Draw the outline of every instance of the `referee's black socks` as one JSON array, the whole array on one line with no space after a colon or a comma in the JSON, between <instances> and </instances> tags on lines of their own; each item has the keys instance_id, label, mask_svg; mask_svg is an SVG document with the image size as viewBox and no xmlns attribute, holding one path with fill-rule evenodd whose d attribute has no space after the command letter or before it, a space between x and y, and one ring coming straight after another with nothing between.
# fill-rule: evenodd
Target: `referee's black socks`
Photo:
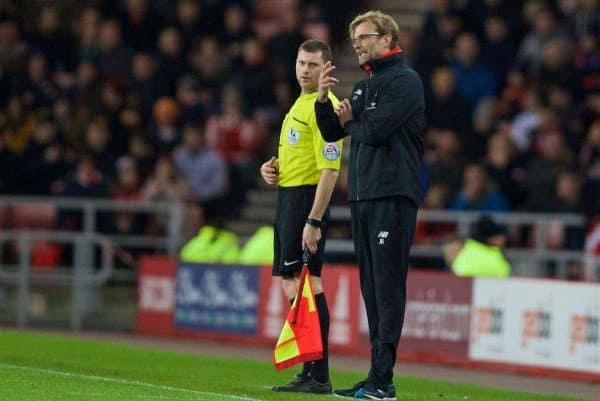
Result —
<instances>
[{"instance_id":1,"label":"referee's black socks","mask_svg":"<svg viewBox=\"0 0 600 401\"><path fill-rule=\"evenodd\" d=\"M317 382L324 383L328 382L329 378L328 359L328 337L330 320L327 302L324 293L315 294L315 301L319 318L323 348L323 358L313 363L310 374Z\"/></svg>"}]
</instances>

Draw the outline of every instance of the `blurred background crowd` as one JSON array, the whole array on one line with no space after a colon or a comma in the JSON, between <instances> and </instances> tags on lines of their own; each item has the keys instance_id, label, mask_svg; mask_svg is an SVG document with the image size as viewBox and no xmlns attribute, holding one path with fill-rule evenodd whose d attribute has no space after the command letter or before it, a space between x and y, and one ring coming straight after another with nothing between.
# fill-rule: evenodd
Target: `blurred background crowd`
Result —
<instances>
[{"instance_id":1,"label":"blurred background crowd","mask_svg":"<svg viewBox=\"0 0 600 401\"><path fill-rule=\"evenodd\" d=\"M401 35L406 59L421 74L428 91L427 103L428 127L426 134L425 170L422 185L424 189L423 207L435 209L564 213L582 213L589 217L591 226L600 213L600 4L597 0L520 1L476 0L453 4L451 0L435 0L426 15L422 29L419 33L407 32ZM558 228L549 234L551 246L571 249L582 249L586 230L562 230ZM427 236L426 227L422 227L421 236Z\"/></svg>"},{"instance_id":2,"label":"blurred background crowd","mask_svg":"<svg viewBox=\"0 0 600 401\"><path fill-rule=\"evenodd\" d=\"M121 1L59 2L0 1L0 193L127 199L189 201L199 205L200 221L209 216L234 216L243 203L245 191L256 184L258 162L273 153L280 122L297 95L294 67L297 48L308 37L331 41L332 22L325 17L341 17L343 13L330 11L345 2L249 1L208 1L189 0L169 1L125 0Z\"/></svg>"},{"instance_id":3,"label":"blurred background crowd","mask_svg":"<svg viewBox=\"0 0 600 401\"><path fill-rule=\"evenodd\" d=\"M365 1L222 0L0 1L0 194L51 195L127 199L184 201L197 206L189 218L198 224L215 217L235 217L244 203L246 191L258 185L258 165L275 153L281 120L299 92L293 72L297 47L306 38L319 38L350 52L347 41L347 24L357 11L369 6ZM425 138L422 208L431 209L583 213L592 225L600 215L600 0L432 0L420 31L402 27L401 46L406 62L419 72L426 87L428 127ZM121 214L106 222L102 230L132 234L160 229L160 225L137 221L132 215ZM557 231L556 247L582 249L586 230ZM422 242L443 232L445 227L420 225L416 240ZM344 205L346 183L343 171L333 201ZM67 226L79 224L68 216L59 223Z\"/></svg>"}]
</instances>

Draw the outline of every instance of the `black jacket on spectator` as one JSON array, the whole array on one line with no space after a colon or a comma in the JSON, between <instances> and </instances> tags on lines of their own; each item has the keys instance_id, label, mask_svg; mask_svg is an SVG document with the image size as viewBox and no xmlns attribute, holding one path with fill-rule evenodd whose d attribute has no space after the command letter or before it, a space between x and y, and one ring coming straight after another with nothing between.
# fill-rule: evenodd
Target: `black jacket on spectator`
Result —
<instances>
[{"instance_id":1,"label":"black jacket on spectator","mask_svg":"<svg viewBox=\"0 0 600 401\"><path fill-rule=\"evenodd\" d=\"M185 63L183 57L177 58L173 58L163 54L159 56L158 69L158 73L168 84L170 93L176 93L177 84L179 79L185 75L187 71Z\"/></svg>"},{"instance_id":2,"label":"black jacket on spectator","mask_svg":"<svg viewBox=\"0 0 600 401\"><path fill-rule=\"evenodd\" d=\"M354 87L351 97L354 118L341 127L330 101L326 103L315 102L317 122L324 138L328 141L337 141L348 134L352 138L350 152L348 201L370 200L396 196L409 197L417 206L420 201L420 190L419 186L423 149L423 132L425 124L425 103L422 83L418 74L404 64L400 50L398 49L362 67L371 74Z\"/></svg>"},{"instance_id":3,"label":"black jacket on spectator","mask_svg":"<svg viewBox=\"0 0 600 401\"><path fill-rule=\"evenodd\" d=\"M150 11L145 12L145 13L135 16L125 13L121 17L121 25L123 29L123 37L125 42L134 49L149 51L153 50L156 43L156 39L158 34L158 30L162 22L160 18Z\"/></svg>"},{"instance_id":4,"label":"black jacket on spectator","mask_svg":"<svg viewBox=\"0 0 600 401\"><path fill-rule=\"evenodd\" d=\"M505 84L507 75L513 63L514 57L517 51L516 47L513 42L511 42L510 37L500 42L488 42L483 45L483 56L493 73L496 80L502 86Z\"/></svg>"},{"instance_id":5,"label":"black jacket on spectator","mask_svg":"<svg viewBox=\"0 0 600 401\"><path fill-rule=\"evenodd\" d=\"M62 145L59 143L42 144L31 141L19 159L19 164L18 169L20 170L18 175L20 183L18 190L21 193L35 195L51 195L51 184L60 179L67 173L68 167L60 155L55 161L49 160L46 156L46 152L52 147L58 147L62 155Z\"/></svg>"},{"instance_id":6,"label":"black jacket on spectator","mask_svg":"<svg viewBox=\"0 0 600 401\"><path fill-rule=\"evenodd\" d=\"M170 93L170 86L169 75L157 73L148 79L143 81L133 78L130 81L130 87L133 93L138 96L141 103L141 110L144 116L152 115L152 108L155 101L164 96L168 96Z\"/></svg>"},{"instance_id":7,"label":"black jacket on spectator","mask_svg":"<svg viewBox=\"0 0 600 401\"><path fill-rule=\"evenodd\" d=\"M14 170L17 165L17 158L10 152L6 148L0 141L0 193L6 194L15 193L17 188L16 181L16 175Z\"/></svg>"},{"instance_id":8,"label":"black jacket on spectator","mask_svg":"<svg viewBox=\"0 0 600 401\"><path fill-rule=\"evenodd\" d=\"M49 69L62 71L69 70L73 67L74 61L72 45L73 43L73 38L68 33L60 32L55 32L51 34L45 34L36 32L28 38L28 42L34 52L41 52L47 60Z\"/></svg>"},{"instance_id":9,"label":"black jacket on spectator","mask_svg":"<svg viewBox=\"0 0 600 401\"><path fill-rule=\"evenodd\" d=\"M428 127L434 128L450 129L458 133L459 137L464 139L470 136L472 132L471 126L470 109L468 104L463 98L456 94L451 97L444 100L433 95L428 99L427 106L427 113Z\"/></svg>"}]
</instances>

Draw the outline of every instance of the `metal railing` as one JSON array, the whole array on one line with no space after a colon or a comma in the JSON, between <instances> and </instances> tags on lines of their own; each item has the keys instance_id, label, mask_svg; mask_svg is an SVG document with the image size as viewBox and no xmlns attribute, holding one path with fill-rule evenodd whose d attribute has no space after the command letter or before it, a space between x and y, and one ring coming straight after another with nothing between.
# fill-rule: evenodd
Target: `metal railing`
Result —
<instances>
[{"instance_id":1,"label":"metal railing","mask_svg":"<svg viewBox=\"0 0 600 401\"><path fill-rule=\"evenodd\" d=\"M573 262L580 263L587 271L586 275L597 279L600 268L600 258L583 252L583 250L567 250L553 249L548 242L549 226L559 224L565 227L584 228L586 221L584 216L575 214L523 213L501 213L463 212L440 210L422 210L418 211L418 222L423 223L456 225L456 234L463 239L469 235L472 225L483 215L491 216L496 222L508 226L533 227L534 243L532 248L506 248L506 254L513 265L513 272L518 275L535 276L543 274L543 266L545 262L555 262L558 278L565 278L567 274L568 264ZM442 239L439 243L429 244L413 244L411 251L411 257L422 257L443 258ZM351 241L345 240L328 240L327 251L345 254L354 253L354 247ZM348 207L332 207L331 214L331 221L350 221L350 211Z\"/></svg>"},{"instance_id":2,"label":"metal railing","mask_svg":"<svg viewBox=\"0 0 600 401\"><path fill-rule=\"evenodd\" d=\"M32 285L39 285L45 288L60 287L69 289L69 324L72 329L77 330L81 329L84 318L91 312L95 304L101 303L101 290L108 281L135 282L135 269L119 270L115 268L115 259L121 252L121 247L155 249L165 251L170 255L176 255L181 245L181 230L183 222L183 204L167 202L120 201L101 199L86 199L50 197L0 196L0 211L4 211L4 216L14 216L11 211L27 209L26 214L36 214L44 208L50 209L52 216L59 216L64 212L74 212L81 215L81 227L78 231L44 230L26 228L22 229L8 229L10 221L0 223L0 251L8 243L16 243L17 255L17 265L3 264L4 259L0 253L0 283L16 288L16 297L15 308L17 325L22 328L29 324L29 306ZM166 234L162 236L136 235L103 235L98 233L98 222L107 214L120 212L141 213L166 217ZM71 266L57 266L46 270L32 269L33 245L41 242L72 246L73 257ZM96 255L98 247L101 255L99 266L97 266Z\"/></svg>"},{"instance_id":3,"label":"metal railing","mask_svg":"<svg viewBox=\"0 0 600 401\"><path fill-rule=\"evenodd\" d=\"M134 236L122 235L107 235L105 236L119 246L136 247L150 247L166 250L169 255L176 255L181 245L181 229L183 222L183 207L182 203L171 202L125 201L119 200L67 198L63 197L38 197L16 196L0 196L0 208L7 208L28 205L50 205L58 212L82 212L82 228L81 232L89 235L97 233L97 223L99 219L99 214L106 212L117 212L146 213L156 215L163 215L167 217L166 236L158 236L138 235Z\"/></svg>"},{"instance_id":4,"label":"metal railing","mask_svg":"<svg viewBox=\"0 0 600 401\"><path fill-rule=\"evenodd\" d=\"M112 277L114 272L114 244L109 239L97 234L84 234L60 231L32 230L6 230L0 232L0 249L5 242L16 242L18 246L19 262L17 268L0 264L0 283L16 285L17 289L16 314L17 326L21 328L28 326L28 309L31 285L36 284L48 286L56 286L71 287L72 295L71 300L70 325L73 330L80 330L84 314L90 309L90 295ZM32 247L35 242L50 240L55 243L66 244L73 244L74 248L73 267L58 267L46 272L38 272L32 271L31 263ZM101 251L101 259L100 268L96 269L94 265L94 252L95 246L99 246Z\"/></svg>"},{"instance_id":5,"label":"metal railing","mask_svg":"<svg viewBox=\"0 0 600 401\"><path fill-rule=\"evenodd\" d=\"M52 206L58 211L74 211L82 213L82 231L78 234L85 234L90 238L96 234L97 222L101 213L118 212L146 213L166 216L167 228L165 236L130 235L107 235L102 237L118 246L123 246L164 250L171 255L175 255L182 244L181 232L183 221L183 205L179 203L161 202L121 201L98 199L83 199L48 197L44 198L34 197L0 196L0 208L21 205L43 204ZM581 215L569 214L504 213L486 213L502 224L509 226L533 226L534 243L532 248L507 248L506 253L513 265L513 272L519 275L533 276L542 274L544 262L556 262L558 277L565 277L569 263L580 263L586 266L592 265L591 269L598 269L598 258L592 257L593 261L581 250L565 250L553 249L548 242L548 228L552 225L558 223L566 227L584 228L586 219ZM478 212L460 212L440 210L419 210L418 222L436 224L453 224L456 228L456 234L463 238L467 236L473 223L484 213ZM443 255L441 242L424 244L414 243L411 252L411 257L426 257L441 258ZM336 240L330 239L327 244L327 252L350 255L354 253L354 247L351 240ZM347 206L332 207L331 216L332 221L350 221L350 212ZM51 234L45 240L52 240L55 234ZM6 234L0 230L0 237ZM592 274L597 278L597 271Z\"/></svg>"}]
</instances>

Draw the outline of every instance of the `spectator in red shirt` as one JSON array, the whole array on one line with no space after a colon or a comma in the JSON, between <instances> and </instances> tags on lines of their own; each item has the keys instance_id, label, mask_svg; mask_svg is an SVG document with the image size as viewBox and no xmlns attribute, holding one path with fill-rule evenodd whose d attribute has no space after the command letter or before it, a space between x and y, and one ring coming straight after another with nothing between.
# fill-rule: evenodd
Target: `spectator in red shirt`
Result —
<instances>
[{"instance_id":1,"label":"spectator in red shirt","mask_svg":"<svg viewBox=\"0 0 600 401\"><path fill-rule=\"evenodd\" d=\"M262 143L263 137L262 133L257 131L257 127L252 120L245 118L242 112L242 96L238 88L234 86L227 86L223 92L222 109L221 113L212 117L207 121L206 130L206 136L207 144L216 150L226 160L231 163L246 163L256 157L255 153Z\"/></svg>"},{"instance_id":2,"label":"spectator in red shirt","mask_svg":"<svg viewBox=\"0 0 600 401\"><path fill-rule=\"evenodd\" d=\"M141 197L141 185L137 168L134 159L130 156L124 156L117 160L116 166L117 174L117 182L115 187L112 192L112 198L119 200L139 200Z\"/></svg>"}]
</instances>

